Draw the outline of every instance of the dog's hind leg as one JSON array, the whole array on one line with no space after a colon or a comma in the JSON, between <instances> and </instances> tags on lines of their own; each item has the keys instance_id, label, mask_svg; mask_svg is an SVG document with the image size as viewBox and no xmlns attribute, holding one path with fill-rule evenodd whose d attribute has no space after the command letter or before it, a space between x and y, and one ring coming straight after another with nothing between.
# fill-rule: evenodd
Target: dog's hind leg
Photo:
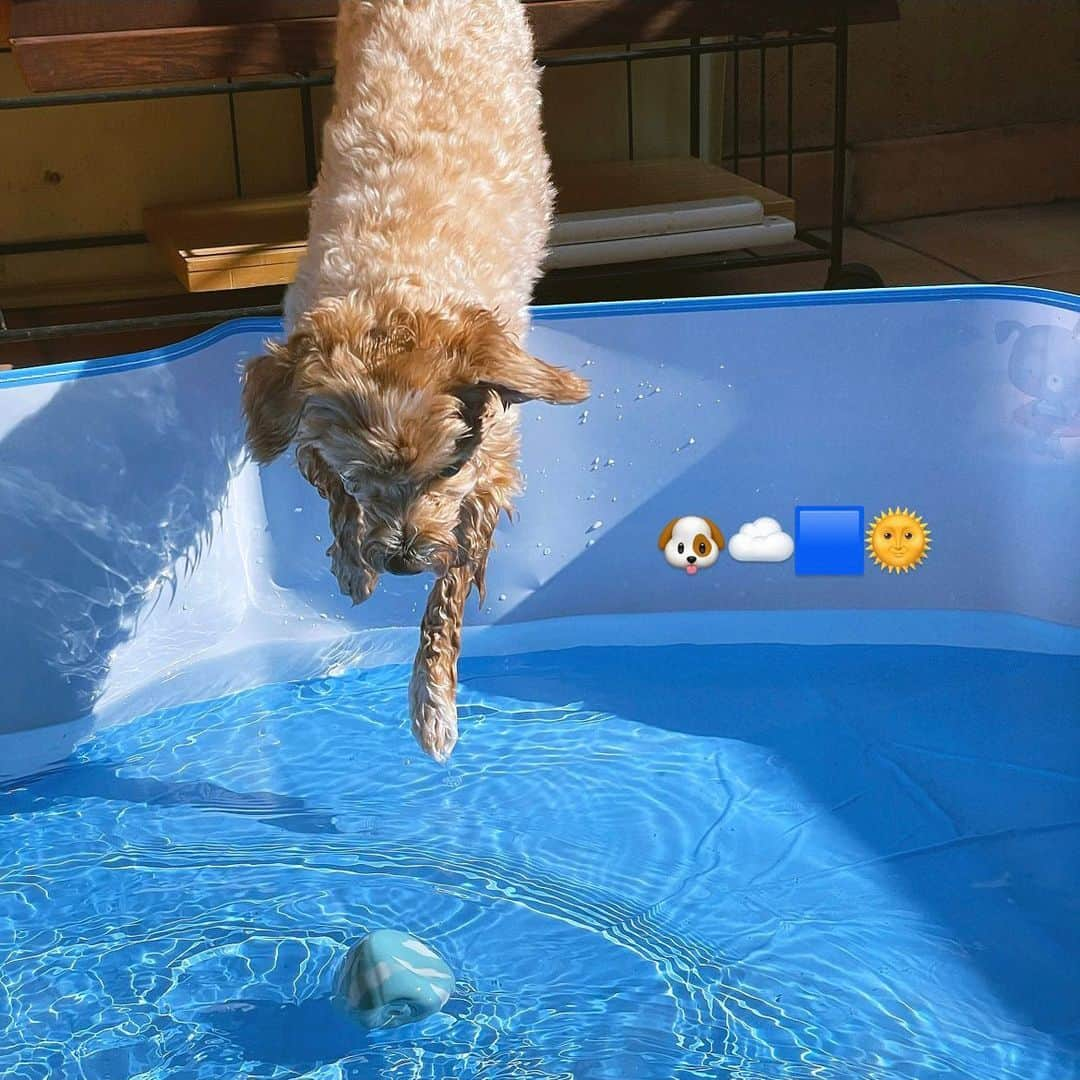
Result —
<instances>
[{"instance_id":1,"label":"dog's hind leg","mask_svg":"<svg viewBox=\"0 0 1080 1080\"><path fill-rule=\"evenodd\" d=\"M458 737L456 698L457 686L457 669L465 604L473 583L473 572L470 566L452 566L432 587L420 629L420 643L413 667L409 698L413 734L422 748L438 761L445 762L450 756Z\"/></svg>"}]
</instances>

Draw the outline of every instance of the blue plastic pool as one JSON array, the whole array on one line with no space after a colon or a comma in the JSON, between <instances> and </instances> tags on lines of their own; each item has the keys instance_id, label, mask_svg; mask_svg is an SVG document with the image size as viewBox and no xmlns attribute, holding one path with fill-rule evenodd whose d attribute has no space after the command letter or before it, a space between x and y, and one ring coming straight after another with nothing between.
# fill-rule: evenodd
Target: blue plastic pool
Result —
<instances>
[{"instance_id":1,"label":"blue plastic pool","mask_svg":"<svg viewBox=\"0 0 1080 1080\"><path fill-rule=\"evenodd\" d=\"M0 751L0 1075L22 1078L528 1078L566 1080L970 1077L975 1080L1062 1080L1080 1075L1080 570L1080 453L1067 393L1030 393L1038 373L1080 372L1077 298L1017 289L979 287L555 309L540 312L532 344L544 357L586 369L596 392L582 410L526 409L521 520L500 532L484 609L472 608L462 667L461 741L448 768L429 762L411 742L403 704L424 580L387 580L368 604L352 609L327 575L325 510L287 462L260 472L240 460L236 366L276 325L236 323L161 353L0 376L0 656L6 687ZM720 562L692 578L672 571L656 548L661 527L678 514L706 514L730 534L765 514L793 533L796 506L917 508L933 530L931 555L908 575L797 576L793 563ZM437 947L457 974L458 988L443 1014L395 1031L364 1032L329 1003L335 967L358 936L379 926L404 927Z\"/></svg>"}]
</instances>

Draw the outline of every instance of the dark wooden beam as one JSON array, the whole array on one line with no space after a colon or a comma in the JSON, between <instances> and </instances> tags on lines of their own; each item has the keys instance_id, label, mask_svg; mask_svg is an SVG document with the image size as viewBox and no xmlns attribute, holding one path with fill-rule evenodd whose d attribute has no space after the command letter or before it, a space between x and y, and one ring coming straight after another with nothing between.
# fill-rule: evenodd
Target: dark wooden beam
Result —
<instances>
[{"instance_id":1,"label":"dark wooden beam","mask_svg":"<svg viewBox=\"0 0 1080 1080\"><path fill-rule=\"evenodd\" d=\"M752 35L775 31L802 31L837 25L847 10L850 23L888 21L898 18L897 0L528 0L538 51L617 45L628 42L643 43L686 38L743 34Z\"/></svg>"},{"instance_id":2,"label":"dark wooden beam","mask_svg":"<svg viewBox=\"0 0 1080 1080\"><path fill-rule=\"evenodd\" d=\"M316 18L225 26L199 26L15 39L15 54L27 85L34 91L56 91L182 82L271 73L312 72L333 65L334 18Z\"/></svg>"},{"instance_id":3,"label":"dark wooden beam","mask_svg":"<svg viewBox=\"0 0 1080 1080\"><path fill-rule=\"evenodd\" d=\"M12 19L13 36L29 38L199 26L222 26L303 18L335 17L338 9L338 0L138 0L134 2L91 0L5 0L15 8Z\"/></svg>"},{"instance_id":4,"label":"dark wooden beam","mask_svg":"<svg viewBox=\"0 0 1080 1080\"><path fill-rule=\"evenodd\" d=\"M35 91L74 90L318 70L332 65L336 0L142 0L138 3L92 0L12 0L12 31L15 53L28 86ZM526 0L538 52L704 36L762 33L777 30L799 31L836 24L846 9L850 22L887 21L898 17L897 0Z\"/></svg>"}]
</instances>

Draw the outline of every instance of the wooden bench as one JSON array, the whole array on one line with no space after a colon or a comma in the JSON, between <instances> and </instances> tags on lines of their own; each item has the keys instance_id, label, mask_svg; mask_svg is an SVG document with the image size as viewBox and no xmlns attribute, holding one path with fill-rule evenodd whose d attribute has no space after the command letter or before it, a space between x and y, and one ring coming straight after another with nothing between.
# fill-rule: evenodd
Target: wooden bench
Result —
<instances>
[{"instance_id":1,"label":"wooden bench","mask_svg":"<svg viewBox=\"0 0 1080 1080\"><path fill-rule=\"evenodd\" d=\"M10 8L10 37L16 59L29 88L35 92L86 89L316 71L332 66L336 0L0 0ZM897 0L526 0L539 52L732 34L758 34L776 30L801 31L838 24L886 21L898 18Z\"/></svg>"}]
</instances>

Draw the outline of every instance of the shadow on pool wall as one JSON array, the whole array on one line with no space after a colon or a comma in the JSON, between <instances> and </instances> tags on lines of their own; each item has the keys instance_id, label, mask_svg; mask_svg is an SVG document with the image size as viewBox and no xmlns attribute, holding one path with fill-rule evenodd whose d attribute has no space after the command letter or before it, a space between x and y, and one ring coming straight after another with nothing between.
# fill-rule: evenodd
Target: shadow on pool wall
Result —
<instances>
[{"instance_id":1,"label":"shadow on pool wall","mask_svg":"<svg viewBox=\"0 0 1080 1080\"><path fill-rule=\"evenodd\" d=\"M206 355L109 376L48 381L48 368L0 390L0 589L5 609L0 631L6 699L0 734L78 724L62 732L62 746L89 728L89 716L109 670L111 652L135 634L148 604L169 604L181 577L213 543L230 480L240 457L241 439L234 394L224 393L220 375L223 358L209 350ZM59 733L40 731L43 741ZM236 363L232 348L226 365Z\"/></svg>"},{"instance_id":2,"label":"shadow on pool wall","mask_svg":"<svg viewBox=\"0 0 1080 1080\"><path fill-rule=\"evenodd\" d=\"M516 524L500 527L485 609L469 612L470 624L525 623L559 616L677 612L936 610L1005 612L1077 626L1080 601L1071 537L1080 536L1080 439L1065 438L1056 457L1015 416L1032 399L1010 380L1010 361L1029 328L1064 371L1075 359L1077 298L1004 287L955 287L860 294L613 305L540 310L531 343L541 356L585 371L595 392L582 409L523 409L525 492ZM235 470L241 449L236 369L277 327L272 321L231 324L161 353L0 376L0 581L7 603L0 639L9 695L0 733L39 732L6 744L5 759L27 772L59 759L93 721L125 719L148 709L273 681L407 658L425 595L423 582L385 578L371 601L355 609L339 596L327 568L326 510L289 461ZM868 517L891 504L911 505L930 522L935 548L913 574L830 578L795 577L792 564L720 563L694 578L672 572L655 549L660 527L675 515L704 513L731 535L745 520L774 515L790 533L796 504L864 504ZM859 640L858 616L848 620L847 640Z\"/></svg>"}]
</instances>

